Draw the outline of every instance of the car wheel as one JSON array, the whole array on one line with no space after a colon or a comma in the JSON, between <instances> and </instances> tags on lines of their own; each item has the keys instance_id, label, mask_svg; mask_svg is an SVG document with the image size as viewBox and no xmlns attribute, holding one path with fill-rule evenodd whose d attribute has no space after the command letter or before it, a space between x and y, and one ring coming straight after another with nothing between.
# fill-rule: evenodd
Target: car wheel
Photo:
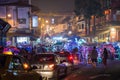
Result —
<instances>
[{"instance_id":1,"label":"car wheel","mask_svg":"<svg viewBox=\"0 0 120 80\"><path fill-rule=\"evenodd\" d=\"M64 73L64 78L67 74L67 70L68 68L66 66Z\"/></svg>"},{"instance_id":2,"label":"car wheel","mask_svg":"<svg viewBox=\"0 0 120 80\"><path fill-rule=\"evenodd\" d=\"M73 68L74 67L70 66L68 67L67 68L67 74L70 74L72 72Z\"/></svg>"}]
</instances>

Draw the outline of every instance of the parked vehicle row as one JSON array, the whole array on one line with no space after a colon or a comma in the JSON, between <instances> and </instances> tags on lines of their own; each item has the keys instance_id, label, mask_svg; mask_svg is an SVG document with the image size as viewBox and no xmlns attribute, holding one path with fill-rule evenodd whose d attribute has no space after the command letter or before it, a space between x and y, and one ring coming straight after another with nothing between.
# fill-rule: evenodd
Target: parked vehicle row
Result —
<instances>
[{"instance_id":1,"label":"parked vehicle row","mask_svg":"<svg viewBox=\"0 0 120 80\"><path fill-rule=\"evenodd\" d=\"M0 55L0 80L24 80L22 79L27 80L59 80L61 76L62 77L65 76L70 73L73 69L74 68L73 57L69 52L63 52L47 53L42 53L33 55L30 61L28 62L26 58L19 55L15 55L10 52L4 52L4 55L2 52Z\"/></svg>"},{"instance_id":2,"label":"parked vehicle row","mask_svg":"<svg viewBox=\"0 0 120 80\"><path fill-rule=\"evenodd\" d=\"M7 53L5 54L0 53L0 80L42 80L42 76L34 71L33 70L33 69L30 65L28 61L24 58L20 56L16 55L12 55L10 54L8 55Z\"/></svg>"},{"instance_id":3,"label":"parked vehicle row","mask_svg":"<svg viewBox=\"0 0 120 80\"><path fill-rule=\"evenodd\" d=\"M51 80L56 80L54 79L58 80L61 76L65 76L72 72L72 71L76 66L74 65L76 65L75 61L80 61L75 57L78 57L74 55L69 52L65 51L62 51L62 52L46 53L42 53L34 55L31 61L32 63L31 62L32 67L36 68L34 70L38 73L42 75L43 79L48 80L53 79Z\"/></svg>"}]
</instances>

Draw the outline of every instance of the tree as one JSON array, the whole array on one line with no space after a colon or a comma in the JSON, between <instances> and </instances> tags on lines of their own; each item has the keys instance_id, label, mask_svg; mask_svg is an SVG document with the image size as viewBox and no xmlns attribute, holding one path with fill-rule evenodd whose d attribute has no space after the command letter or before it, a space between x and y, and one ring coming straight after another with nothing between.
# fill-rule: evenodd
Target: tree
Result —
<instances>
[{"instance_id":1,"label":"tree","mask_svg":"<svg viewBox=\"0 0 120 80\"><path fill-rule=\"evenodd\" d=\"M75 12L77 16L83 15L87 24L88 24L88 26L87 30L90 31L90 22L91 16L94 16L94 28L93 26L94 30L94 35L96 32L95 33L96 29L95 22L95 17L99 17L102 16L103 11L102 10L101 5L99 1L100 0L75 0L75 8L74 12ZM89 31L88 35L90 33Z\"/></svg>"}]
</instances>

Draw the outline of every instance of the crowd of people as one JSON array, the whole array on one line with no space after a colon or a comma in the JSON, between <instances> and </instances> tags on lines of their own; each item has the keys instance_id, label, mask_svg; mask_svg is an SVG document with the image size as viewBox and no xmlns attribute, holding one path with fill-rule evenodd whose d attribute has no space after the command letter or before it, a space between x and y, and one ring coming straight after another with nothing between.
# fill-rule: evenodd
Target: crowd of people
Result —
<instances>
[{"instance_id":1,"label":"crowd of people","mask_svg":"<svg viewBox=\"0 0 120 80\"><path fill-rule=\"evenodd\" d=\"M89 50L88 59L87 61L90 65L91 63L93 67L96 67L99 62L98 61L99 58L101 58L101 62L99 63L101 63L105 66L103 67L107 67L107 60L110 59L111 55L110 56L111 53L106 49L108 48L104 48L102 53L100 53L101 55L99 57L99 52L97 51L96 46L93 46L92 50L90 52ZM112 58L111 60L113 60Z\"/></svg>"},{"instance_id":2,"label":"crowd of people","mask_svg":"<svg viewBox=\"0 0 120 80\"><path fill-rule=\"evenodd\" d=\"M103 48L102 51L96 49L98 48L96 46L92 46L91 48L90 46L90 49L85 50L86 48L86 46L83 50L82 47L80 51L78 48L74 48L71 53L75 53L79 54L79 57L80 61L85 61L87 63L91 63L93 67L96 67L98 63L103 63L106 68L107 66L107 62L108 58L112 60L114 59L114 57L113 53L109 52L111 51L106 47ZM34 49L27 47L29 48L19 48L19 54L24 56L25 58L30 59L32 55L36 53L36 49L34 47ZM5 48L1 46L0 47L0 53L4 53L3 52ZM39 49L39 48L37 49L42 50L43 53L44 51L43 50L45 49L41 48Z\"/></svg>"}]
</instances>

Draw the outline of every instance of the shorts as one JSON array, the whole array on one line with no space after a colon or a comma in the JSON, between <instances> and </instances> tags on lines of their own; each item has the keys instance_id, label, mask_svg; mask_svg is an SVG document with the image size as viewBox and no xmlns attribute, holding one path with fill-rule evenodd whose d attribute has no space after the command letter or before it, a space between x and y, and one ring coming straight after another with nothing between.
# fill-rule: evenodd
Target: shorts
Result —
<instances>
[{"instance_id":1,"label":"shorts","mask_svg":"<svg viewBox=\"0 0 120 80\"><path fill-rule=\"evenodd\" d=\"M106 65L107 65L107 59L103 58L103 64Z\"/></svg>"},{"instance_id":2,"label":"shorts","mask_svg":"<svg viewBox=\"0 0 120 80\"><path fill-rule=\"evenodd\" d=\"M92 62L97 62L97 59L91 59Z\"/></svg>"}]
</instances>

